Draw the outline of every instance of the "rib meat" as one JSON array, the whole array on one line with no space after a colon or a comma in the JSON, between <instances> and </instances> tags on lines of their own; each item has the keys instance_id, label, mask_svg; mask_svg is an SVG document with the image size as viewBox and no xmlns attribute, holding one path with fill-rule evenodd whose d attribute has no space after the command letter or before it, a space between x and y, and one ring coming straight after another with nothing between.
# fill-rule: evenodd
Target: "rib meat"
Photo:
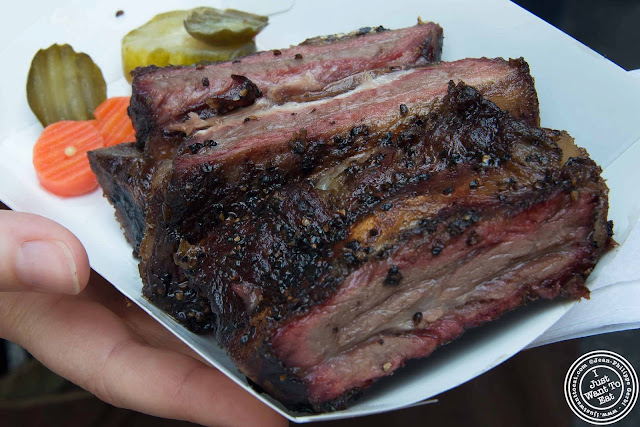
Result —
<instances>
[{"instance_id":1,"label":"rib meat","mask_svg":"<svg viewBox=\"0 0 640 427\"><path fill-rule=\"evenodd\" d=\"M328 92L334 92L336 87L350 86L350 90L332 97L319 97L304 103L292 102L259 111L251 109L226 116L217 123L210 123L207 129L195 131L183 144L188 153L198 147L205 147L198 155L181 156L177 163L186 167L192 162L199 168L199 159L210 150L202 145L212 140L219 144L212 152L216 157L228 152L240 157L248 150L263 150L269 157L274 150L285 150L290 157L289 143L296 144L290 138L304 130L309 138L329 138L333 135L345 134L347 143L354 136L349 136L354 123L360 123L368 117L386 117L380 128L401 117L401 104L406 114L416 114L429 107L428 101L441 97L446 93L448 82L463 80L475 86L488 98L504 109L534 125L540 123L537 97L528 66L524 60L480 59L463 60L389 72L370 71L349 77L345 83L334 82ZM146 200L144 196L148 191L150 177L157 162L146 158L141 150L128 145L125 149L107 148L94 151L89 154L89 160L105 195L116 209L116 215L129 241L137 252L144 226ZM378 125L370 124L370 133ZM244 166L235 171L238 175Z\"/></svg>"},{"instance_id":2,"label":"rib meat","mask_svg":"<svg viewBox=\"0 0 640 427\"><path fill-rule=\"evenodd\" d=\"M146 150L148 155L158 158L171 157L171 148L175 142L172 125L180 124L191 115L204 119L221 114L219 98L225 98L233 86L232 75L243 76L259 89L264 99L262 106L285 102L293 98L300 100L308 93L320 91L332 83L366 70L422 64L439 61L442 49L443 28L436 24L419 22L417 26L391 31L381 28L364 28L346 36L329 36L307 40L301 44L287 49L261 52L241 59L202 66L157 68L153 67L139 68L133 71L133 94L129 111L135 129L138 144ZM252 92L254 96L249 96L245 104L251 105L257 96L257 92Z\"/></svg>"},{"instance_id":3,"label":"rib meat","mask_svg":"<svg viewBox=\"0 0 640 427\"><path fill-rule=\"evenodd\" d=\"M96 176L105 196L115 209L115 216L124 231L125 237L134 250L134 255L138 254L139 246L143 236L145 227L144 223L146 212L146 200L150 187L151 177L157 163L146 161L142 151L137 147L135 142L131 142L89 151L88 156L91 167Z\"/></svg>"},{"instance_id":4,"label":"rib meat","mask_svg":"<svg viewBox=\"0 0 640 427\"><path fill-rule=\"evenodd\" d=\"M255 111L286 101L304 102L329 97L351 90L370 77L373 69L380 74L400 67L424 64L440 61L443 33L439 24L419 22L417 26L396 30L387 30L382 27L361 29L346 35L334 35L314 38L288 49L263 52L242 59L203 66L179 67L148 67L135 69L133 79L133 91L129 113L136 131L137 147L106 148L88 153L91 166L107 198L116 210L116 216L136 254L142 237L146 207L145 193L157 164L166 159L172 159L180 142L194 130L213 126L212 118L235 112L244 119Z\"/></svg>"},{"instance_id":5,"label":"rib meat","mask_svg":"<svg viewBox=\"0 0 640 427\"><path fill-rule=\"evenodd\" d=\"M588 297L584 281L611 240L611 224L607 222L607 190L598 167L567 133L537 128L537 110L517 96L523 90L504 91L524 78L517 72L502 89L493 92L496 60L458 61L476 72L463 76L446 74L450 64L384 74L342 95L292 107L286 104L257 114L255 119L230 122L195 134L184 142L175 161L165 163L153 176L145 236L140 249L144 295L194 330L211 331L246 376L291 408L321 411L338 409L374 381L391 374L409 359L425 356L470 328L484 323L534 298ZM513 61L506 69L522 69L524 62ZM418 75L440 76L439 84ZM480 63L491 68L483 78ZM295 124L283 120L296 114ZM453 78L463 82L441 84Z\"/></svg>"}]
</instances>

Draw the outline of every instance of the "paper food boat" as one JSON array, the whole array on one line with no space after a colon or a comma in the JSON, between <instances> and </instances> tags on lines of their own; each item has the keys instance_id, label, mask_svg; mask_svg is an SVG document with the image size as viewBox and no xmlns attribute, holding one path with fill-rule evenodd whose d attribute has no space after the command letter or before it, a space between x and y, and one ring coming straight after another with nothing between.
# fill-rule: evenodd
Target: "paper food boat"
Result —
<instances>
[{"instance_id":1,"label":"paper food boat","mask_svg":"<svg viewBox=\"0 0 640 427\"><path fill-rule=\"evenodd\" d=\"M113 210L100 191L79 198L61 199L46 192L39 186L31 162L32 147L42 128L29 109L24 89L29 64L35 52L56 42L71 44L76 50L89 53L102 69L108 84L109 96L130 94L130 88L122 76L120 54L120 41L123 35L162 11L200 6L200 1L174 2L158 0L152 3L86 1L11 3L5 6L5 16L30 16L33 24L25 28L8 23L1 30L5 40L12 40L2 52L2 58L11 58L11 67L4 67L5 83L1 88L0 145L0 199L13 209L40 214L60 222L76 234L86 247L92 267L204 358L258 398L291 420L301 422L346 418L377 413L410 406L443 392L475 377L508 359L545 331L571 307L572 301L538 304L507 315L497 321L467 333L456 342L438 350L429 358L414 362L373 386L346 411L316 415L292 413L266 395L257 393L248 386L245 378L211 337L192 334L143 298L137 265L114 217ZM262 49L282 48L316 35L346 32L365 26L382 25L390 29L414 25L417 17L441 23L445 33L443 61L470 57L524 57L530 65L540 100L542 126L567 130L604 169L610 188L610 217L615 223L616 240L622 245L637 220L640 202L636 188L640 178L640 143L640 85L622 69L519 7L505 0L466 1L386 0L349 1L327 0L322 2L285 0L269 2L239 1L211 2L211 6L234 7L257 13L271 13L292 7L286 12L272 16L270 24L256 41ZM617 252L613 251L602 259L589 281L592 287L604 286L614 275L611 267ZM124 17L115 20L114 12L121 8L126 10Z\"/></svg>"}]
</instances>

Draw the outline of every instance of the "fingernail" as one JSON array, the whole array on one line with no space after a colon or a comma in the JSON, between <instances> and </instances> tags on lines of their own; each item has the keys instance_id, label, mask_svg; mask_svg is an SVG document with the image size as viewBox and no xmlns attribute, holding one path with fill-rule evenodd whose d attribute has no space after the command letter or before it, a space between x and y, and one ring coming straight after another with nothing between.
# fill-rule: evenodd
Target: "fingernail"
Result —
<instances>
[{"instance_id":1,"label":"fingernail","mask_svg":"<svg viewBox=\"0 0 640 427\"><path fill-rule=\"evenodd\" d=\"M80 289L76 267L72 252L68 246L62 241L35 240L22 243L16 257L15 271L18 278L25 286L46 292L77 294Z\"/></svg>"}]
</instances>

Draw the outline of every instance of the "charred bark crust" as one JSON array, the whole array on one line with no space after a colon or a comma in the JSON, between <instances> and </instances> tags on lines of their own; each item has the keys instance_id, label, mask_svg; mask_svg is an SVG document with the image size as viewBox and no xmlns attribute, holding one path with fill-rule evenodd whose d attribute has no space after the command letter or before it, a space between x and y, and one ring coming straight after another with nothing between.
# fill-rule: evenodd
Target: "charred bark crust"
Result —
<instances>
[{"instance_id":1,"label":"charred bark crust","mask_svg":"<svg viewBox=\"0 0 640 427\"><path fill-rule=\"evenodd\" d=\"M308 139L302 129L290 142L285 153L255 146L249 157L231 156L216 162L197 163L181 169L174 166L154 192L159 202L149 215L146 236L141 249L141 273L146 297L161 304L188 327L214 331L219 342L248 377L292 408L305 407L315 411L340 408L376 378L364 378L359 386L346 389L340 397L326 401L312 397L304 370L284 363L271 338L287 325L319 309L334 297L347 277L369 263L387 260L404 247L430 248L423 256L435 259L461 238L471 248L485 237L473 234L479 225L493 220L507 223L534 208L544 211L545 202L564 210L581 200L585 205L585 225L592 228L588 240L576 242L580 250L574 264L556 275L526 286L507 299L482 306L476 317L459 319L459 331L443 336L437 346L458 336L466 328L491 320L531 299L564 296L575 298L588 296L584 281L611 239L606 227L607 191L598 167L584 151L576 148L567 133L533 127L503 111L469 85L450 82L448 93L425 115L408 114L389 129L382 130L360 125L326 140ZM181 289L189 289L190 299L167 303ZM428 196L430 210L416 209L411 202ZM196 327L182 317L191 310L200 323ZM392 280L391 287L403 282L401 272L396 271ZM412 332L419 334L437 326L433 324ZM180 157L196 155L186 146ZM434 348L424 350L420 357L428 355ZM329 183L318 189L318 181Z\"/></svg>"}]
</instances>

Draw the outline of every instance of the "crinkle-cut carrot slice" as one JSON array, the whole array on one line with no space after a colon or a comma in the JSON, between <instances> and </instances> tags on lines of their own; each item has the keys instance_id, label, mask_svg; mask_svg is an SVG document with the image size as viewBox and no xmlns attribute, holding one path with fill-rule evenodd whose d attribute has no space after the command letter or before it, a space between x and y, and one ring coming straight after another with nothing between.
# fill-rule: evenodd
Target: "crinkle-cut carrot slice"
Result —
<instances>
[{"instance_id":1,"label":"crinkle-cut carrot slice","mask_svg":"<svg viewBox=\"0 0 640 427\"><path fill-rule=\"evenodd\" d=\"M104 140L94 120L89 121L62 121L51 124L45 128L35 144L33 151L33 162L40 184L50 192L63 197L69 197L85 194L95 189L98 185L95 176L90 167L87 152L104 146Z\"/></svg>"},{"instance_id":2,"label":"crinkle-cut carrot slice","mask_svg":"<svg viewBox=\"0 0 640 427\"><path fill-rule=\"evenodd\" d=\"M115 97L109 98L102 102L94 111L94 115L98 123L97 125L101 132L105 141L105 146L110 146L125 142L131 142L135 141L135 132L133 128L132 123L127 113L127 109L130 102L130 97Z\"/></svg>"}]
</instances>

